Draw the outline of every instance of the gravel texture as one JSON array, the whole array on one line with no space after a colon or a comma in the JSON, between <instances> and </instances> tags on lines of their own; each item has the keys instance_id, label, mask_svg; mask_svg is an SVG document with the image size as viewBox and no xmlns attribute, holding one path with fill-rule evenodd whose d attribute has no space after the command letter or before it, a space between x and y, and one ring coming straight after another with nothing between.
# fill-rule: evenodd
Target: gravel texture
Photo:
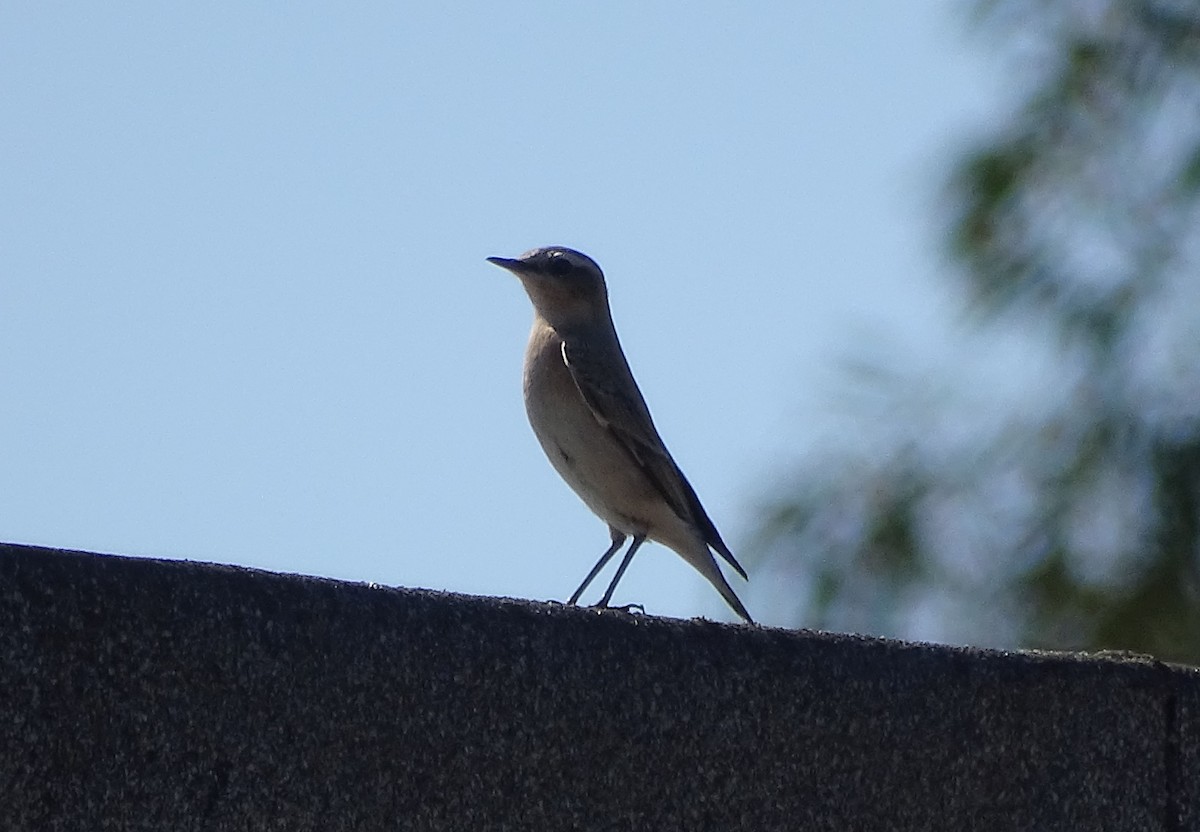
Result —
<instances>
[{"instance_id":1,"label":"gravel texture","mask_svg":"<svg viewBox=\"0 0 1200 832\"><path fill-rule=\"evenodd\" d=\"M127 558L0 544L0 828L7 830L728 830L1200 830L1200 671L1137 657L982 651L829 634L685 621L540 603L375 587L198 563Z\"/></svg>"}]
</instances>

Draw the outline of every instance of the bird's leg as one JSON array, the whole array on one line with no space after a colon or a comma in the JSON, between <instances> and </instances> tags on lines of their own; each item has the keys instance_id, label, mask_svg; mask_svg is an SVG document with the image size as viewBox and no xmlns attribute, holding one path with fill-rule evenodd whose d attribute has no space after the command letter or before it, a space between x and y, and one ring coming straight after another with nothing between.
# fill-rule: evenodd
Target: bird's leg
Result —
<instances>
[{"instance_id":1,"label":"bird's leg","mask_svg":"<svg viewBox=\"0 0 1200 832\"><path fill-rule=\"evenodd\" d=\"M611 583L597 606L603 608L607 607L610 600L618 584L636 552L646 538L644 534L634 535L633 541L626 553Z\"/></svg>"},{"instance_id":2,"label":"bird's leg","mask_svg":"<svg viewBox=\"0 0 1200 832\"><path fill-rule=\"evenodd\" d=\"M611 529L612 543L567 602L568 605L575 605L581 595L592 581L624 543L626 538L623 533Z\"/></svg>"}]
</instances>

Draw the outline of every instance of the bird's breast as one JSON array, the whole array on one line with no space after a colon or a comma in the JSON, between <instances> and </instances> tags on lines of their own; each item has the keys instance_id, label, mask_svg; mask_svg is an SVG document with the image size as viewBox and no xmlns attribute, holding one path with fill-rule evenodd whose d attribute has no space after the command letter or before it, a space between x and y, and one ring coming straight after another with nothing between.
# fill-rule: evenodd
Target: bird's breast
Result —
<instances>
[{"instance_id":1,"label":"bird's breast","mask_svg":"<svg viewBox=\"0 0 1200 832\"><path fill-rule=\"evenodd\" d=\"M524 399L531 427L554 468L591 510L612 526L631 534L642 532L652 521L644 509L656 501L652 485L606 426L599 421L583 397L562 355L562 339L552 330L541 331L535 326L526 354L524 372Z\"/></svg>"}]
</instances>

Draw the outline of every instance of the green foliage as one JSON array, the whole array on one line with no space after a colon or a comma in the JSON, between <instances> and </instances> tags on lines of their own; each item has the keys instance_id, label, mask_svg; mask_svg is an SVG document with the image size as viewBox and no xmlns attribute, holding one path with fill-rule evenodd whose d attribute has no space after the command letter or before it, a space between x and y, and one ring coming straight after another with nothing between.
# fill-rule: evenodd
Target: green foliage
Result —
<instances>
[{"instance_id":1,"label":"green foliage","mask_svg":"<svg viewBox=\"0 0 1200 832\"><path fill-rule=\"evenodd\" d=\"M1023 102L1006 127L960 161L947 186L948 242L979 313L999 324L1026 325L1051 333L1060 351L1062 388L1040 411L1018 406L963 437L947 427L940 398L878 420L892 432L861 458L829 458L806 469L793 493L766 512L760 549L766 565L799 577L798 624L1006 646L1134 650L1200 664L1200 179L1200 5L1192 2L992 0L980 6L983 25L1010 37L1031 80Z\"/></svg>"}]
</instances>

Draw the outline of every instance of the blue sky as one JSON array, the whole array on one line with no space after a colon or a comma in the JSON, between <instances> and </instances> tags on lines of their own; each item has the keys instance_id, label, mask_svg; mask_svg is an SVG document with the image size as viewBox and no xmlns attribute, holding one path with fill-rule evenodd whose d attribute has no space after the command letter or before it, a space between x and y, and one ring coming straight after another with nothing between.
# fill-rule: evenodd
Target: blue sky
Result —
<instances>
[{"instance_id":1,"label":"blue sky","mask_svg":"<svg viewBox=\"0 0 1200 832\"><path fill-rule=\"evenodd\" d=\"M963 3L902 3L635 4L118 4L8 4L0 13L0 313L0 539L105 552L214 561L387 584L539 599L566 598L608 543L606 529L553 474L524 420L519 366L532 312L516 280L483 260L550 243L581 248L606 269L616 324L661 433L736 553L750 540L756 507L776 496L786 466L820 443L849 440L835 390L845 357L877 354L920 369L958 351L957 299L939 249L935 208L947 168L967 142L1000 119L1007 87L985 37L968 36ZM714 591L666 548L647 546L635 561L614 601L643 603L651 614L732 618ZM750 576L734 586L760 621L782 623L788 616Z\"/></svg>"}]
</instances>

